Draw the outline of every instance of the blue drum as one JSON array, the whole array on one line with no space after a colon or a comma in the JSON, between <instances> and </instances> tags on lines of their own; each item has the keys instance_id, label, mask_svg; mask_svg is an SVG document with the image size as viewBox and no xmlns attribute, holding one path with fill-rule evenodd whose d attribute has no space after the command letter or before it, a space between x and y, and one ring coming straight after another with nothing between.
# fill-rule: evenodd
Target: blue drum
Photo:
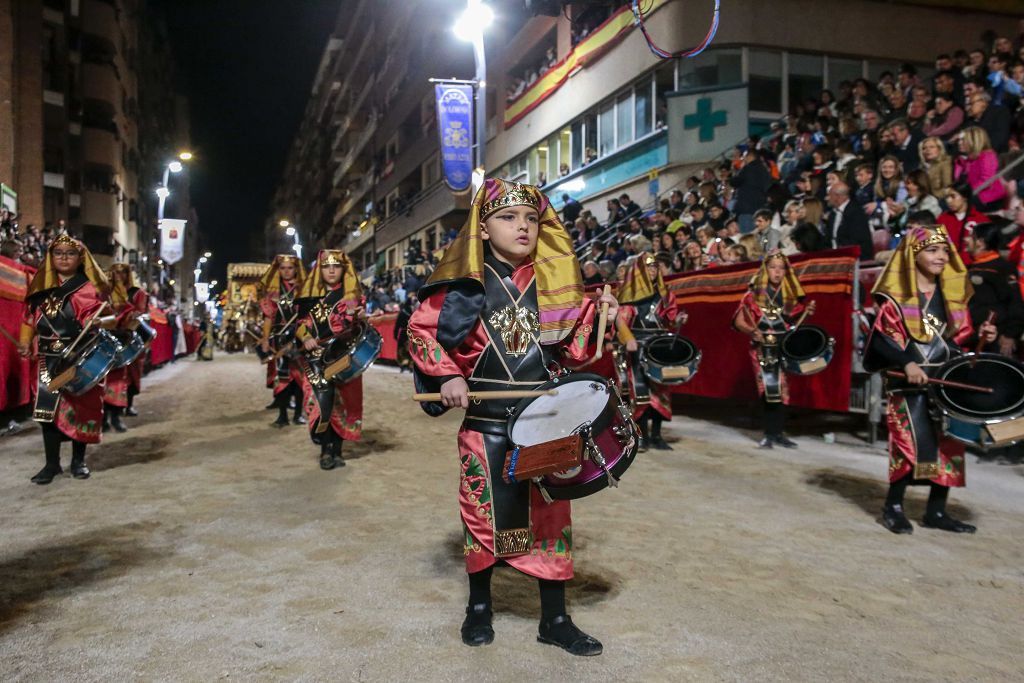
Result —
<instances>
[{"instance_id":1,"label":"blue drum","mask_svg":"<svg viewBox=\"0 0 1024 683\"><path fill-rule=\"evenodd\" d=\"M119 353L115 363L115 369L125 367L136 361L146 349L146 344L141 335L137 332L131 332L129 336L125 337L119 341L121 345L121 352Z\"/></svg>"},{"instance_id":2,"label":"blue drum","mask_svg":"<svg viewBox=\"0 0 1024 683\"><path fill-rule=\"evenodd\" d=\"M694 344L688 340L673 334L658 334L643 342L640 354L640 363L648 380L659 384L672 386L685 383L694 377L698 370L703 355Z\"/></svg>"},{"instance_id":3,"label":"blue drum","mask_svg":"<svg viewBox=\"0 0 1024 683\"><path fill-rule=\"evenodd\" d=\"M819 327L811 325L803 325L789 331L783 336L780 344L782 365L785 372L795 375L807 376L816 374L826 369L834 354L835 339L828 335L826 331Z\"/></svg>"},{"instance_id":4,"label":"blue drum","mask_svg":"<svg viewBox=\"0 0 1024 683\"><path fill-rule=\"evenodd\" d=\"M142 318L137 318L138 326L135 331L142 339L145 346L148 346L157 335L157 331L148 324L146 320Z\"/></svg>"},{"instance_id":5,"label":"blue drum","mask_svg":"<svg viewBox=\"0 0 1024 683\"><path fill-rule=\"evenodd\" d=\"M61 389L75 395L83 395L101 383L110 370L116 366L117 359L123 347L112 334L105 330L100 330L91 338L83 344L79 352L72 357L64 361L62 371L73 366L75 370L75 377Z\"/></svg>"},{"instance_id":6,"label":"blue drum","mask_svg":"<svg viewBox=\"0 0 1024 683\"><path fill-rule=\"evenodd\" d=\"M953 386L931 385L930 389L933 399L942 419L943 429L947 435L966 444L985 449L1007 446L1024 441L1024 364L1014 359L991 353L962 354L944 363L935 374L936 379L989 388L992 392L982 392Z\"/></svg>"},{"instance_id":7,"label":"blue drum","mask_svg":"<svg viewBox=\"0 0 1024 683\"><path fill-rule=\"evenodd\" d=\"M330 342L324 350L322 357L324 369L324 378L330 380L339 385L344 384L360 376L379 356L382 349L383 340L375 328L367 323L358 323L350 333L336 338Z\"/></svg>"}]
</instances>

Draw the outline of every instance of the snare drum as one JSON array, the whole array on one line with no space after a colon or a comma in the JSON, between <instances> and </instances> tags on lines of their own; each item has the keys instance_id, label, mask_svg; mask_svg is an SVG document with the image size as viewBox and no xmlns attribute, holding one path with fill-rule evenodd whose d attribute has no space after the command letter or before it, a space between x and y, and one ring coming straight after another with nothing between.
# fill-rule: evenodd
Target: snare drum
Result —
<instances>
[{"instance_id":1,"label":"snare drum","mask_svg":"<svg viewBox=\"0 0 1024 683\"><path fill-rule=\"evenodd\" d=\"M703 355L693 343L686 339L673 334L658 334L644 341L640 353L640 364L648 380L663 385L678 385L688 382L697 372Z\"/></svg>"},{"instance_id":2,"label":"snare drum","mask_svg":"<svg viewBox=\"0 0 1024 683\"><path fill-rule=\"evenodd\" d=\"M811 325L803 325L784 334L780 343L781 361L784 371L790 374L808 376L822 371L826 368L833 357L835 342L822 328Z\"/></svg>"},{"instance_id":3,"label":"snare drum","mask_svg":"<svg viewBox=\"0 0 1024 683\"><path fill-rule=\"evenodd\" d=\"M947 435L962 442L984 448L1005 446L1024 440L1024 364L1011 358L991 353L961 355L941 365L933 377L937 379L994 388L992 393L987 393L930 384L934 402L942 416L943 430Z\"/></svg>"},{"instance_id":4,"label":"snare drum","mask_svg":"<svg viewBox=\"0 0 1024 683\"><path fill-rule=\"evenodd\" d=\"M100 330L91 338L83 344L80 351L71 358L64 361L55 376L72 366L75 368L75 376L61 389L73 395L83 395L99 384L116 364L118 356L121 352L122 346L111 333L105 330Z\"/></svg>"},{"instance_id":5,"label":"snare drum","mask_svg":"<svg viewBox=\"0 0 1024 683\"><path fill-rule=\"evenodd\" d=\"M144 344L148 347L153 340L157 337L157 331L148 324L147 320L141 318L137 318L138 326L134 329L141 337Z\"/></svg>"},{"instance_id":6,"label":"snare drum","mask_svg":"<svg viewBox=\"0 0 1024 683\"><path fill-rule=\"evenodd\" d=\"M508 422L508 438L514 446L531 446L579 433L584 438L584 457L581 465L567 471L546 475L537 482L543 492L552 499L579 499L608 487L618 486L618 481L634 460L638 445L638 432L628 407L621 398L614 384L595 374L575 373L557 378L540 386L538 390L558 389L558 394L524 399L517 403Z\"/></svg>"},{"instance_id":7,"label":"snare drum","mask_svg":"<svg viewBox=\"0 0 1024 683\"><path fill-rule=\"evenodd\" d=\"M121 345L121 350L116 359L114 368L120 368L125 367L136 361L141 355L145 351L146 345L141 335L136 332L132 332L128 335L118 340Z\"/></svg>"},{"instance_id":8,"label":"snare drum","mask_svg":"<svg viewBox=\"0 0 1024 683\"><path fill-rule=\"evenodd\" d=\"M379 356L382 349L383 341L378 331L370 323L361 322L356 324L351 333L333 339L324 349L322 357L325 378L329 379L336 384L344 384L360 376Z\"/></svg>"}]
</instances>

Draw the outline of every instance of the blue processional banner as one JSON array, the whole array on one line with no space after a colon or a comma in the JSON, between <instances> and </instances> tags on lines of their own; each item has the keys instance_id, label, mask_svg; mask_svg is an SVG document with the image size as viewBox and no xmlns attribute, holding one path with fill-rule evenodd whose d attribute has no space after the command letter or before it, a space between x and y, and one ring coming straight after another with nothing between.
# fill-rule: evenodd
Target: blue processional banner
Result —
<instances>
[{"instance_id":1,"label":"blue processional banner","mask_svg":"<svg viewBox=\"0 0 1024 683\"><path fill-rule=\"evenodd\" d=\"M435 92L441 152L442 172L446 184L455 192L464 192L470 188L473 168L473 89L472 85L452 84L435 84Z\"/></svg>"}]
</instances>

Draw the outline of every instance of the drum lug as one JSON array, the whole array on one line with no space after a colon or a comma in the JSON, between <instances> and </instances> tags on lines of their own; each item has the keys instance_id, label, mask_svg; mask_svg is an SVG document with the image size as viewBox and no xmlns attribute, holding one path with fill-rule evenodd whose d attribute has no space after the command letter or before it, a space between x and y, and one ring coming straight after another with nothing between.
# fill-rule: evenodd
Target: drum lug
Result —
<instances>
[{"instance_id":1,"label":"drum lug","mask_svg":"<svg viewBox=\"0 0 1024 683\"><path fill-rule=\"evenodd\" d=\"M553 504L553 499L548 492L542 481L539 477L532 480L536 485L540 492L542 497L546 504Z\"/></svg>"},{"instance_id":2,"label":"drum lug","mask_svg":"<svg viewBox=\"0 0 1024 683\"><path fill-rule=\"evenodd\" d=\"M603 456L593 440L592 433L588 428L585 434L586 440L586 446L588 453L588 457L594 461L604 472L608 480L608 488L614 488L618 487L618 479L611 473Z\"/></svg>"}]
</instances>

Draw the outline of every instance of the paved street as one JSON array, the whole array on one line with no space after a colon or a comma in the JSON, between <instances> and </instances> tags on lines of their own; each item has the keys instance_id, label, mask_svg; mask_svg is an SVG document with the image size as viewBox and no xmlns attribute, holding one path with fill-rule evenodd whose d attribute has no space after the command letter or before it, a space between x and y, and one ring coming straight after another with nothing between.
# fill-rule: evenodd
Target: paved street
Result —
<instances>
[{"instance_id":1,"label":"paved street","mask_svg":"<svg viewBox=\"0 0 1024 683\"><path fill-rule=\"evenodd\" d=\"M88 482L62 477L46 488L27 482L43 462L37 429L0 440L0 680L267 679L396 681L413 680L1019 680L1024 667L1019 635L1024 589L1024 469L970 461L967 490L953 492L953 512L979 525L979 534L965 537L919 528L909 538L890 535L876 521L884 493L885 451L867 449L846 436L835 446L801 435L799 451L759 452L745 424L678 418L666 428L676 450L641 454L618 490L599 494L574 505L577 577L568 590L575 621L606 644L603 656L582 661L534 641L539 608L534 582L504 569L495 573L496 643L478 650L462 646L458 635L466 593L457 509L456 414L431 421L408 398L412 382L389 367L373 368L367 375L364 442L347 450L348 468L322 473L304 427L272 430L261 369L252 356L219 356L213 364L182 360L149 376L129 433L108 435L90 459L94 474ZM919 492L907 501L915 523L924 509Z\"/></svg>"}]
</instances>

